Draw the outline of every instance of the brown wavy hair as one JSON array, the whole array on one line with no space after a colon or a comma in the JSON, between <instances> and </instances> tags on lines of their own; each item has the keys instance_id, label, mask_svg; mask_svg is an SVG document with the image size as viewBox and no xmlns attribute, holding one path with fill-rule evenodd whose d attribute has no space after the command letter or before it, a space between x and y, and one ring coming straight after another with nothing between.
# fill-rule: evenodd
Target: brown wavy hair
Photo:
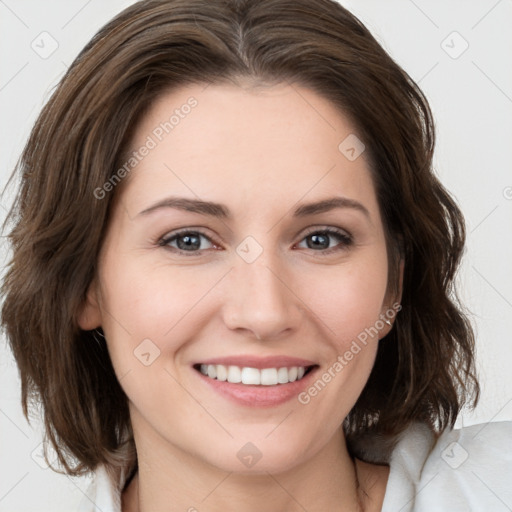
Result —
<instances>
[{"instance_id":1,"label":"brown wavy hair","mask_svg":"<svg viewBox=\"0 0 512 512\"><path fill-rule=\"evenodd\" d=\"M433 118L425 96L408 74L393 61L362 23L338 3L328 0L147 0L132 5L103 27L77 56L39 116L13 174L22 183L8 218L12 256L4 281L1 320L20 372L24 415L34 403L42 405L46 434L65 472L76 475L95 469L101 462L113 470L135 463L136 456L126 396L116 378L106 347L94 339L94 332L80 330L76 318L97 268L97 260L113 200L122 186L98 200L94 192L113 177L140 118L159 95L185 84L248 80L253 84L291 83L306 86L331 102L353 123L366 147L387 238L390 263L389 287L397 291L399 263L404 262L402 308L389 335L380 341L376 361L365 388L344 423L349 449L364 437L397 436L413 421L425 422L436 435L454 424L463 404L478 401L479 387L474 365L474 334L455 294L454 280L465 242L464 220L458 207L435 176L432 166L435 139Z\"/></svg>"}]
</instances>

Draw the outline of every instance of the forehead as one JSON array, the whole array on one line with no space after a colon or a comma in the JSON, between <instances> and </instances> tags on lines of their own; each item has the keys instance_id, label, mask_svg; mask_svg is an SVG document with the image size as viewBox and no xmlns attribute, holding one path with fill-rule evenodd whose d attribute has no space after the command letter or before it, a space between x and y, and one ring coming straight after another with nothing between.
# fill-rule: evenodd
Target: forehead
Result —
<instances>
[{"instance_id":1,"label":"forehead","mask_svg":"<svg viewBox=\"0 0 512 512\"><path fill-rule=\"evenodd\" d=\"M364 201L369 210L377 208L376 200L365 152L355 159L352 149L358 154L362 149L354 128L345 116L331 103L311 90L298 85L283 84L254 88L245 88L229 84L194 84L160 95L140 122L130 145L129 154L136 151L139 155L123 194L133 209L142 208L147 202L169 194L229 202L242 208L258 198L262 207L289 207L307 195L311 199L338 194Z\"/></svg>"}]
</instances>

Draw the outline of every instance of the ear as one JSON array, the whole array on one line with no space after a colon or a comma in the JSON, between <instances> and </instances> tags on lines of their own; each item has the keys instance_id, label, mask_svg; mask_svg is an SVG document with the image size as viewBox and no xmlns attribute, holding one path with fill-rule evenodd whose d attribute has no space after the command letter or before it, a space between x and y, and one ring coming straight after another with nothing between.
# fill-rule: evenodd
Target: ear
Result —
<instances>
[{"instance_id":1,"label":"ear","mask_svg":"<svg viewBox=\"0 0 512 512\"><path fill-rule=\"evenodd\" d=\"M98 298L98 288L96 279L94 279L87 292L86 297L77 314L77 323L82 330L92 330L101 326L102 320L101 311Z\"/></svg>"},{"instance_id":2,"label":"ear","mask_svg":"<svg viewBox=\"0 0 512 512\"><path fill-rule=\"evenodd\" d=\"M401 303L403 288L404 267L405 263L403 258L400 259L399 270L399 282L397 294L395 301L399 304Z\"/></svg>"},{"instance_id":3,"label":"ear","mask_svg":"<svg viewBox=\"0 0 512 512\"><path fill-rule=\"evenodd\" d=\"M395 319L401 309L401 302L403 287L404 259L401 257L399 265L398 288L395 294L387 297L381 313L381 318L385 323L384 327L380 330L379 339L384 338L392 330Z\"/></svg>"}]
</instances>

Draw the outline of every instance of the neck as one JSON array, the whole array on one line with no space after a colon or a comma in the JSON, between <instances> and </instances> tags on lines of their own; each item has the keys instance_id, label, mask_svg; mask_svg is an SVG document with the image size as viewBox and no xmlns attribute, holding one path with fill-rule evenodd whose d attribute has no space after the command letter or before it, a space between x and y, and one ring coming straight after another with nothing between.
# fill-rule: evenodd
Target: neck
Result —
<instances>
[{"instance_id":1,"label":"neck","mask_svg":"<svg viewBox=\"0 0 512 512\"><path fill-rule=\"evenodd\" d=\"M138 459L138 471L123 495L123 512L158 512L181 511L198 512L204 510L215 512L234 510L238 512L257 512L265 510L293 512L298 511L319 512L324 510L362 512L366 493L364 489L358 489L358 469L347 451L341 427L329 442L312 458L297 466L282 472L265 472L246 474L223 471L189 454L184 453L160 438L160 447L153 443L157 440L146 435L138 437L135 431Z\"/></svg>"}]
</instances>

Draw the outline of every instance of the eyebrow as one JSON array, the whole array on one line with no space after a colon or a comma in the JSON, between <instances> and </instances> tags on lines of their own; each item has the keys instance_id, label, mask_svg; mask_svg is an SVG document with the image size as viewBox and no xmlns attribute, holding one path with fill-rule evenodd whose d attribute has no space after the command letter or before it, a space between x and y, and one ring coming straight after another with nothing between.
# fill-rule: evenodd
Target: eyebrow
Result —
<instances>
[{"instance_id":1,"label":"eyebrow","mask_svg":"<svg viewBox=\"0 0 512 512\"><path fill-rule=\"evenodd\" d=\"M141 211L137 216L143 216L164 208L172 208L201 214L223 219L229 219L231 216L229 209L224 205L218 203L194 199L175 197L170 197L162 200ZM301 218L311 215L327 212L336 208L351 209L356 210L362 213L370 220L370 214L367 208L359 202L345 197L333 197L318 201L301 205L294 210L293 217Z\"/></svg>"}]
</instances>

